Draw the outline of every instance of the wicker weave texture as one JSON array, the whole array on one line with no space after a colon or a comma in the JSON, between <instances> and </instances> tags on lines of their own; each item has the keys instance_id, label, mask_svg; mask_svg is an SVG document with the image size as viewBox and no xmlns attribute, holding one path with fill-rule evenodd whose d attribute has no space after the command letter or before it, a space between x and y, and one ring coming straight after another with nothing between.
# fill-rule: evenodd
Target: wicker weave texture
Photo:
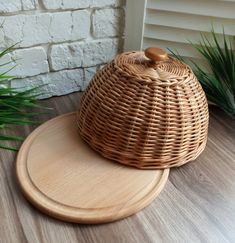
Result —
<instances>
[{"instance_id":1,"label":"wicker weave texture","mask_svg":"<svg viewBox=\"0 0 235 243\"><path fill-rule=\"evenodd\" d=\"M145 57L143 52L128 52L120 55L96 74L90 83L82 98L80 108L78 112L78 125L81 136L89 145L105 157L120 163L143 169L156 169L179 166L197 158L206 145L208 128L208 105L203 89L190 68L184 64L172 58L167 61L161 62L153 62Z\"/></svg>"}]
</instances>

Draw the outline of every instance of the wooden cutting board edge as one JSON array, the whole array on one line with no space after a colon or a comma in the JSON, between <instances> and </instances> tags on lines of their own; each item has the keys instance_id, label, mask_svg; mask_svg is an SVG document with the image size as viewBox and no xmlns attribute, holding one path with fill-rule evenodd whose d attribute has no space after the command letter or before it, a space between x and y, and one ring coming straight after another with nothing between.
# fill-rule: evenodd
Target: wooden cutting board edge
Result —
<instances>
[{"instance_id":1,"label":"wooden cutting board edge","mask_svg":"<svg viewBox=\"0 0 235 243\"><path fill-rule=\"evenodd\" d=\"M28 200L37 208L42 212L48 215L61 220L69 222L87 224L92 224L105 223L115 221L129 216L134 214L149 205L158 195L164 187L167 181L169 173L169 169L162 170L162 174L160 179L158 182L146 196L141 199L128 207L119 208L116 212L107 208L105 215L100 215L96 218L91 209L91 214L86 212L87 210L70 207L66 205L60 204L48 197L39 190L34 184L31 179L27 169L27 154L30 147L32 143L39 133L46 129L49 123L55 122L58 119L63 119L67 117L75 114L74 112L72 113L68 113L52 119L46 122L34 130L23 143L19 152L17 156L16 165L16 175L18 183L23 193Z\"/></svg>"}]
</instances>

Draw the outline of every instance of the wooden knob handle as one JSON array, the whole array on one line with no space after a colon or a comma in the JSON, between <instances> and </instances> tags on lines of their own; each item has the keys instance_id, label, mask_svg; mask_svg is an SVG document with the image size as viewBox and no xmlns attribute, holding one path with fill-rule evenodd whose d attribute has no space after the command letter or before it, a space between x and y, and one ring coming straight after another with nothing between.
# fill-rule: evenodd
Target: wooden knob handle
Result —
<instances>
[{"instance_id":1,"label":"wooden knob handle","mask_svg":"<svg viewBox=\"0 0 235 243\"><path fill-rule=\"evenodd\" d=\"M168 56L166 52L162 49L158 48L154 48L150 47L151 48L147 48L145 51L145 56L154 61L163 61L168 60Z\"/></svg>"}]
</instances>

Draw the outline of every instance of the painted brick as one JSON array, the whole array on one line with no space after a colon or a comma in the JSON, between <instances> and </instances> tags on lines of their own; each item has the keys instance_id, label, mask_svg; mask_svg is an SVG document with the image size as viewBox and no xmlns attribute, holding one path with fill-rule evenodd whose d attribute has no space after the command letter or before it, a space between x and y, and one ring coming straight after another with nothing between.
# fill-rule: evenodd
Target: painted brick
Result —
<instances>
[{"instance_id":1,"label":"painted brick","mask_svg":"<svg viewBox=\"0 0 235 243\"><path fill-rule=\"evenodd\" d=\"M90 15L88 11L84 10L80 10L78 11L70 12L70 11L54 13L44 13L36 15L18 15L12 16L0 17L0 23L3 23L1 28L0 35L0 40L4 40L3 45L0 43L3 46L8 46L17 43L19 47L27 47L40 44L61 42L75 40L83 39L89 36L90 30Z\"/></svg>"},{"instance_id":2,"label":"painted brick","mask_svg":"<svg viewBox=\"0 0 235 243\"><path fill-rule=\"evenodd\" d=\"M96 65L106 63L112 60L118 52L118 39L104 39L100 40L85 42L77 42L68 44L54 45L52 46L51 51L50 58L49 58L52 70L58 70L70 68L95 66Z\"/></svg>"},{"instance_id":3,"label":"painted brick","mask_svg":"<svg viewBox=\"0 0 235 243\"><path fill-rule=\"evenodd\" d=\"M80 67L82 66L82 58L83 54L82 47L80 43L72 43L70 44L66 44L56 45L52 46L49 58L52 70L59 70L67 68L71 68Z\"/></svg>"},{"instance_id":4,"label":"painted brick","mask_svg":"<svg viewBox=\"0 0 235 243\"><path fill-rule=\"evenodd\" d=\"M19 88L17 89L23 90L36 87L39 85L46 85L41 88L40 93L44 93L40 97L41 99L46 98L53 96L65 95L66 94L77 91L80 91L83 83L84 81L84 77L83 70L81 69L76 69L72 70L67 70L56 72L55 72L48 74L39 75L35 77L28 78L22 79L16 79L11 82L12 87Z\"/></svg>"},{"instance_id":5,"label":"painted brick","mask_svg":"<svg viewBox=\"0 0 235 243\"><path fill-rule=\"evenodd\" d=\"M84 81L82 85L82 91L86 91L85 90L89 84L91 80L96 73L97 71L97 67L88 67L90 68L85 68L84 71Z\"/></svg>"},{"instance_id":6,"label":"painted brick","mask_svg":"<svg viewBox=\"0 0 235 243\"><path fill-rule=\"evenodd\" d=\"M20 11L22 7L21 2L21 0L0 0L0 12L3 13L11 12Z\"/></svg>"},{"instance_id":7,"label":"painted brick","mask_svg":"<svg viewBox=\"0 0 235 243\"><path fill-rule=\"evenodd\" d=\"M115 6L121 6L125 4L125 1L123 0L43 0L43 3L46 9L60 10L61 9L78 9L82 8L95 7Z\"/></svg>"},{"instance_id":8,"label":"painted brick","mask_svg":"<svg viewBox=\"0 0 235 243\"><path fill-rule=\"evenodd\" d=\"M12 72L15 76L20 77L32 76L47 72L49 71L49 67L47 59L47 55L43 47L35 47L31 48L15 50L12 54L10 54L11 59L14 60L13 65L16 64L16 66Z\"/></svg>"},{"instance_id":9,"label":"painted brick","mask_svg":"<svg viewBox=\"0 0 235 243\"><path fill-rule=\"evenodd\" d=\"M118 51L119 43L118 39L104 39L102 40L98 40L90 42L86 42L84 45L83 50L83 55L82 66L85 67L94 66L100 64L106 63L110 61L117 55Z\"/></svg>"},{"instance_id":10,"label":"painted brick","mask_svg":"<svg viewBox=\"0 0 235 243\"><path fill-rule=\"evenodd\" d=\"M92 17L92 25L93 35L96 37L106 37L122 35L124 23L123 21L124 19L124 13L122 9L99 9L94 11L94 13Z\"/></svg>"}]
</instances>

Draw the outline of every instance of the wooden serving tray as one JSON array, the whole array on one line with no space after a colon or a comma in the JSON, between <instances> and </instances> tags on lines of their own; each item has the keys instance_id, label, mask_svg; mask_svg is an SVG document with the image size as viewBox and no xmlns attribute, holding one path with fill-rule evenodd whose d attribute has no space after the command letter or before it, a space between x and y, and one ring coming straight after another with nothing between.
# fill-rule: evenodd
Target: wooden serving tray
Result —
<instances>
[{"instance_id":1,"label":"wooden serving tray","mask_svg":"<svg viewBox=\"0 0 235 243\"><path fill-rule=\"evenodd\" d=\"M19 184L23 192L28 200L41 211L51 216L65 221L81 223L103 223L117 220L126 217L135 213L143 208L153 201L163 188L168 178L169 170L140 170L135 168L129 167L107 160L94 151L85 143L81 139L78 133L77 129L75 113L70 113L55 118L45 123L32 132L23 144L18 154L16 165L16 172Z\"/></svg>"}]
</instances>

